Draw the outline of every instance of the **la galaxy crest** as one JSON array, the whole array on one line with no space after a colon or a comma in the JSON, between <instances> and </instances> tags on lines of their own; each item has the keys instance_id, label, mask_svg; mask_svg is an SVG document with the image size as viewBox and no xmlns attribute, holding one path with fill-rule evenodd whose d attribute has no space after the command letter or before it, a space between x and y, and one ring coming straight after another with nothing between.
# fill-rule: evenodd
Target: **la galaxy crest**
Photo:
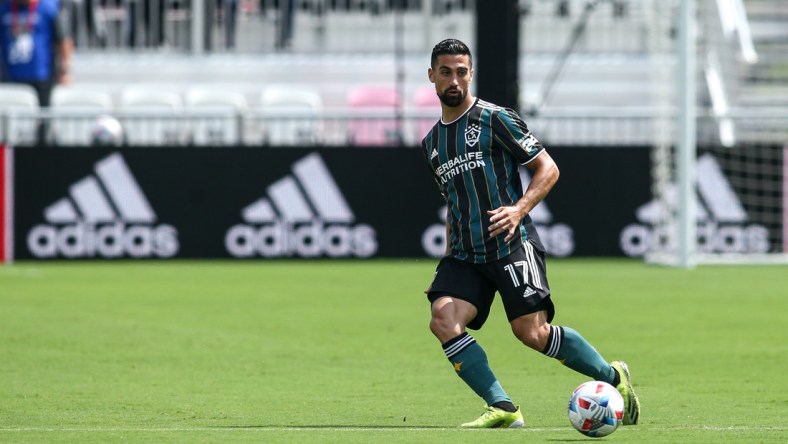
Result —
<instances>
[{"instance_id":1,"label":"la galaxy crest","mask_svg":"<svg viewBox=\"0 0 788 444\"><path fill-rule=\"evenodd\" d=\"M464 133L465 138L465 142L467 146L472 147L478 143L481 131L479 124L472 124L467 127Z\"/></svg>"}]
</instances>

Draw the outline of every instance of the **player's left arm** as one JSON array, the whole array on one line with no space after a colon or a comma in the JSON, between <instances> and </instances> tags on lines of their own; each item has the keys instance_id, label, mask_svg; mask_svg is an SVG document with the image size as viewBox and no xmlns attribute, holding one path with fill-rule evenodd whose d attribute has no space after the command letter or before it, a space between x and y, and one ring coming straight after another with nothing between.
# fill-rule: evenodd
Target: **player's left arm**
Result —
<instances>
[{"instance_id":1,"label":"player's left arm","mask_svg":"<svg viewBox=\"0 0 788 444\"><path fill-rule=\"evenodd\" d=\"M507 151L519 162L535 172L523 196L511 206L503 206L488 212L491 224L488 229L492 238L506 232L505 242L508 242L517 235L523 218L546 196L558 179L559 171L551 156L547 153L541 143L531 132L522 118L514 110L505 108L497 111L491 120L491 124L498 146Z\"/></svg>"},{"instance_id":2,"label":"player's left arm","mask_svg":"<svg viewBox=\"0 0 788 444\"><path fill-rule=\"evenodd\" d=\"M559 178L559 170L555 162L546 150L542 150L536 157L525 165L533 172L532 178L523 196L513 206L503 206L487 212L490 217L491 224L489 228L491 238L506 232L505 242L508 242L518 234L522 219L541 201L546 197Z\"/></svg>"}]
</instances>

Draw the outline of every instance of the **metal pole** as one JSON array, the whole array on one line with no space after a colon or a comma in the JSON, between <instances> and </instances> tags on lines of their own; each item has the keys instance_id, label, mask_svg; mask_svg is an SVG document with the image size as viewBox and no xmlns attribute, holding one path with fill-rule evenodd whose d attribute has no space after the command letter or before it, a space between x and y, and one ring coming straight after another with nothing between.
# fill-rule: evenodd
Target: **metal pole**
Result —
<instances>
[{"instance_id":1,"label":"metal pole","mask_svg":"<svg viewBox=\"0 0 788 444\"><path fill-rule=\"evenodd\" d=\"M694 258L696 242L695 190L696 152L696 43L695 0L681 0L679 24L679 71L678 76L679 126L679 134L677 158L678 178L678 265L683 268L692 268L695 264Z\"/></svg>"},{"instance_id":2,"label":"metal pole","mask_svg":"<svg viewBox=\"0 0 788 444\"><path fill-rule=\"evenodd\" d=\"M205 24L205 0L191 0L191 31L190 36L191 42L191 53L195 55L202 54L204 49L203 33Z\"/></svg>"},{"instance_id":3,"label":"metal pole","mask_svg":"<svg viewBox=\"0 0 788 444\"><path fill-rule=\"evenodd\" d=\"M430 52L435 42L432 41L432 31L431 23L432 5L433 1L422 0L421 4L423 9L421 10L422 16L424 35L424 48L426 52Z\"/></svg>"},{"instance_id":4,"label":"metal pole","mask_svg":"<svg viewBox=\"0 0 788 444\"><path fill-rule=\"evenodd\" d=\"M395 111L397 132L397 143L403 146L405 137L404 120L403 116L405 97L405 79L404 40L405 36L404 27L405 0L399 0L397 3L397 9L395 12L395 50L396 76L396 81L395 85L397 98L397 106Z\"/></svg>"}]
</instances>

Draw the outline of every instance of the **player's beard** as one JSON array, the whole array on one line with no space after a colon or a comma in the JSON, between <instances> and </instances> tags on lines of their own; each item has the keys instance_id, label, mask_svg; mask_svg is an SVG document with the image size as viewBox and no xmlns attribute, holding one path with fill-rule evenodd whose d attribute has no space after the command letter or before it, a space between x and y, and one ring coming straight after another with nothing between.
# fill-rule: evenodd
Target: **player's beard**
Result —
<instances>
[{"instance_id":1,"label":"player's beard","mask_svg":"<svg viewBox=\"0 0 788 444\"><path fill-rule=\"evenodd\" d=\"M438 95L442 103L447 106L452 107L457 107L463 103L467 95L467 90L453 89L449 89ZM459 91L460 94L452 95L446 94L450 91Z\"/></svg>"}]
</instances>

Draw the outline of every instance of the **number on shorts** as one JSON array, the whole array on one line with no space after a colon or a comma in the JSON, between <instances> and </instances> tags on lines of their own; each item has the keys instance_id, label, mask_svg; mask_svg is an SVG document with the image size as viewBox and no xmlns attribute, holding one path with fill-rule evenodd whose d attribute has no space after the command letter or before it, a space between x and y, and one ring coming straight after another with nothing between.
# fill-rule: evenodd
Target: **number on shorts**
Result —
<instances>
[{"instance_id":1,"label":"number on shorts","mask_svg":"<svg viewBox=\"0 0 788 444\"><path fill-rule=\"evenodd\" d=\"M521 284L517 272L517 268L521 268L523 277L524 283L528 283L528 276L527 261L515 261L514 263L508 264L503 268L508 272L511 278L515 287L519 287Z\"/></svg>"}]
</instances>

